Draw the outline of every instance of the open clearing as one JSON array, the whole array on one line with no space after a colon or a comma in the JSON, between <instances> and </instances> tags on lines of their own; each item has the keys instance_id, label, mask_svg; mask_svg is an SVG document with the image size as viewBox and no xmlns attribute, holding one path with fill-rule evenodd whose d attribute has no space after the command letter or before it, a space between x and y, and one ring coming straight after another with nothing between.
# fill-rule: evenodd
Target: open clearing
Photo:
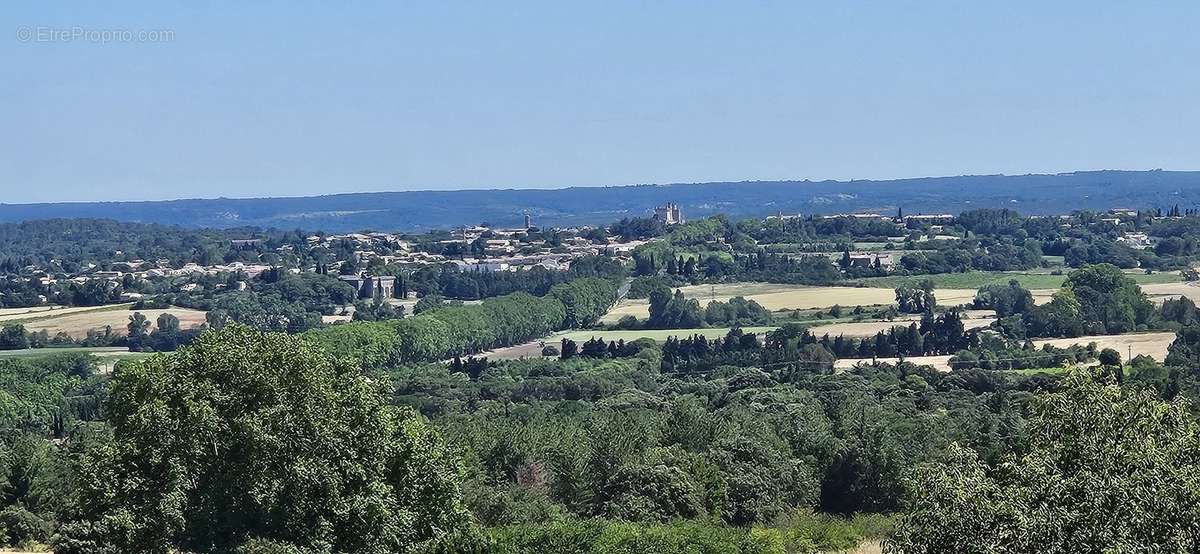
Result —
<instances>
[{"instance_id":1,"label":"open clearing","mask_svg":"<svg viewBox=\"0 0 1200 554\"><path fill-rule=\"evenodd\" d=\"M1154 332L1119 335L1106 335L1034 340L1034 344L1039 347L1045 344L1049 344L1059 347L1067 347L1075 344L1084 345L1095 342L1098 348L1113 348L1121 354L1123 360L1127 361L1130 353L1134 356L1147 355L1161 362L1165 359L1169 346L1176 336L1174 332ZM904 360L920 365L929 365L941 371L950 371L949 356L933 356L909 357ZM853 359L839 359L835 364L836 369L848 369L860 362L867 362L871 360ZM878 358L881 362L895 363L898 358Z\"/></svg>"},{"instance_id":2,"label":"open clearing","mask_svg":"<svg viewBox=\"0 0 1200 554\"><path fill-rule=\"evenodd\" d=\"M1172 282L1174 283L1144 284L1140 287L1145 294L1152 300L1156 302L1161 302L1168 298L1174 298L1185 296L1194 301L1200 302L1200 282Z\"/></svg>"},{"instance_id":3,"label":"open clearing","mask_svg":"<svg viewBox=\"0 0 1200 554\"><path fill-rule=\"evenodd\" d=\"M15 322L76 313L111 309L130 306L132 304L121 304L119 305L73 307L57 305L38 306L21 308L8 308L0 309L0 322Z\"/></svg>"},{"instance_id":4,"label":"open clearing","mask_svg":"<svg viewBox=\"0 0 1200 554\"><path fill-rule=\"evenodd\" d=\"M1040 346L1047 344L1062 347L1078 344L1084 345L1096 341L1098 348L1113 348L1119 352L1123 360L1127 361L1130 351L1132 356L1147 355L1161 362L1165 359L1169 347L1175 338L1175 332L1151 332L1120 335L1089 336L1073 338L1047 339L1035 340L1035 345Z\"/></svg>"},{"instance_id":5,"label":"open clearing","mask_svg":"<svg viewBox=\"0 0 1200 554\"><path fill-rule=\"evenodd\" d=\"M934 282L936 299L940 305L970 304L979 288L992 283L1005 283L1014 279L1030 290L1036 303L1047 303L1066 279L1066 275L1054 275L1048 272L974 272L927 275L875 277L850 281L861 286L813 286L744 282L679 287L686 297L699 300L702 306L713 300L726 301L733 297L740 296L753 300L772 311L802 309L827 309L835 305L846 307L889 305L895 302L894 288L902 286L913 286L927 278ZM1184 283L1177 272L1162 272L1151 274L1127 269L1126 275L1138 282L1149 297L1159 302L1168 297L1187 296L1200 303L1200 283ZM624 299L602 318L601 323L614 323L626 315L648 318L648 299Z\"/></svg>"},{"instance_id":6,"label":"open clearing","mask_svg":"<svg viewBox=\"0 0 1200 554\"><path fill-rule=\"evenodd\" d=\"M897 319L892 321L876 321L848 322L817 325L808 322L810 331L818 337L827 334L831 337L842 335L849 337L862 337L873 336L881 331L885 331L897 326L907 326L914 322L920 322L920 317L911 316ZM964 327L968 330L985 327L995 321L994 313L989 310L968 310L963 320Z\"/></svg>"},{"instance_id":7,"label":"open clearing","mask_svg":"<svg viewBox=\"0 0 1200 554\"><path fill-rule=\"evenodd\" d=\"M137 352L131 352L122 347L49 347L47 348L0 351L0 359L9 358L34 358L69 353L89 354L107 362L123 359L135 359L149 356L153 353Z\"/></svg>"},{"instance_id":8,"label":"open clearing","mask_svg":"<svg viewBox=\"0 0 1200 554\"><path fill-rule=\"evenodd\" d=\"M836 304L845 307L887 305L895 302L894 288L872 287L813 286L755 283L731 283L727 284L687 286L679 288L686 297L698 299L703 307L711 300L726 301L733 297L741 296L757 302L770 311L798 309L828 309ZM631 315L640 318L648 317L648 299L625 299L620 302L602 319L601 323L616 323L622 316ZM934 290L938 303L944 305L957 305L971 302L975 298L976 289L947 289ZM1035 301L1042 302L1047 301L1054 290L1034 290Z\"/></svg>"},{"instance_id":9,"label":"open clearing","mask_svg":"<svg viewBox=\"0 0 1200 554\"><path fill-rule=\"evenodd\" d=\"M125 334L130 317L136 312L123 307L103 307L81 311L77 310L59 315L55 311L53 315L45 314L33 319L21 320L27 331L34 332L45 330L51 337L62 331L76 339L86 338L88 330L102 331L107 326L111 326L115 333ZM148 318L153 329L159 315L169 313L179 318L181 328L186 329L197 327L205 322L205 311L183 308L158 309L136 310Z\"/></svg>"},{"instance_id":10,"label":"open clearing","mask_svg":"<svg viewBox=\"0 0 1200 554\"><path fill-rule=\"evenodd\" d=\"M1004 284L1015 279L1024 287L1032 290L1041 289L1057 289L1061 287L1066 278L1065 274L1056 275L1045 272L995 272L973 271L971 272L928 275L878 277L861 279L853 282L872 287L895 288L901 286L913 286L927 279L932 281L936 288L957 289L979 289L986 285L996 283ZM1147 274L1141 271L1127 271L1126 275L1142 285L1155 284L1180 283L1180 276L1178 272L1163 272Z\"/></svg>"},{"instance_id":11,"label":"open clearing","mask_svg":"<svg viewBox=\"0 0 1200 554\"><path fill-rule=\"evenodd\" d=\"M646 337L661 343L669 337L688 337L698 334L710 339L725 337L730 327L656 330L584 330L560 332L540 340L489 351L479 354L493 359L513 359L539 356L544 345L558 346L564 337L580 344L596 336L610 342L622 340L628 342ZM868 337L896 326L906 326L920 319L915 316L907 316L891 321L840 322L823 324L810 321L803 322L818 337L828 333L831 337L843 334L848 337ZM963 321L966 328L971 329L988 326L995 318L990 310L969 310ZM747 333L765 334L779 327L776 326L748 326L741 329Z\"/></svg>"}]
</instances>

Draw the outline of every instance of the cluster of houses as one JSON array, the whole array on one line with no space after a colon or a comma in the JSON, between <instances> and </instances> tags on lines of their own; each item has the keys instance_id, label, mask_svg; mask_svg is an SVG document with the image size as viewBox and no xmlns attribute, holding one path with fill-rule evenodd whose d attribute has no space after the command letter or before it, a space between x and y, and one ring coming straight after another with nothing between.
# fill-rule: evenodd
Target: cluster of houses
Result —
<instances>
[{"instance_id":1,"label":"cluster of houses","mask_svg":"<svg viewBox=\"0 0 1200 554\"><path fill-rule=\"evenodd\" d=\"M421 250L403 235L377 232L309 236L305 238L311 248L352 245L354 257L361 261L379 260L385 264L413 267L435 264L453 264L463 271L522 271L537 268L565 271L574 259L595 255L605 255L628 260L635 249L647 241L623 241L614 236L598 239L591 228L560 229L562 240L551 245L532 234L538 232L527 214L522 228L496 228L484 225L461 227L440 243L458 245L456 255L450 256ZM102 268L92 263L72 277L52 276L33 267L25 268L45 285L67 282L83 283L96 279L109 280L113 286L127 277L139 279L170 278L238 273L254 278L271 269L272 265L240 262L209 265L191 263L172 268L169 260L135 260L108 263ZM892 223L900 234L911 228L920 228L934 235L956 218L950 214L925 214L886 216L873 213L850 213L818 216L825 219L848 218ZM849 251L847 261L840 252L830 253L839 262L851 268L876 268L891 270L897 265L899 253L883 250ZM353 274L338 277L359 291L361 297L396 297L395 278ZM1142 249L1153 248L1158 239L1131 229L1118 235L1117 241L1132 248ZM668 203L655 209L654 218L669 225L684 223L684 218L679 205ZM1139 216L1136 210L1113 209L1097 220L1129 228L1131 218ZM233 239L229 245L236 249L254 250L263 246L260 238ZM790 220L809 216L781 214L767 218ZM339 260L324 268L310 268L306 271L321 271L339 266L347 260ZM1071 216L1045 216L1061 218L1063 226L1076 225ZM282 254L291 253L292 245L285 245L276 249ZM906 238L898 235L894 240L901 243ZM299 273L303 270L292 268L290 272ZM936 235L941 239L957 237ZM1156 216L1175 219L1180 216Z\"/></svg>"}]
</instances>

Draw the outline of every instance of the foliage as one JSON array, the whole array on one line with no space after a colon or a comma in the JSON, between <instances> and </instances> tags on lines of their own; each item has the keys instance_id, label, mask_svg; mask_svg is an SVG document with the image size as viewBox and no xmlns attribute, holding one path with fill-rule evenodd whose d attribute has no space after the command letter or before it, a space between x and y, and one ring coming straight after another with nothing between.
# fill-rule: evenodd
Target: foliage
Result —
<instances>
[{"instance_id":1,"label":"foliage","mask_svg":"<svg viewBox=\"0 0 1200 554\"><path fill-rule=\"evenodd\" d=\"M90 451L78 469L81 488L74 503L74 520L61 530L65 542L86 542L123 551L227 551L256 538L321 550L402 552L466 525L469 519L459 502L457 465L434 432L411 414L388 406L380 391L351 366L342 364L297 338L233 326L208 334L172 356L158 356L124 368L114 376L107 408L114 439Z\"/></svg>"},{"instance_id":2,"label":"foliage","mask_svg":"<svg viewBox=\"0 0 1200 554\"><path fill-rule=\"evenodd\" d=\"M1139 551L1152 544L1159 551L1186 552L1200 547L1193 525L1200 520L1200 484L1197 480L1200 429L1183 404L1162 402L1146 392L1118 388L1103 378L1080 371L1072 373L1060 391L1048 394L1035 401L1028 449L991 466L967 449L952 445L944 460L920 466L911 484L913 499L888 550L896 552L1060 552Z\"/></svg>"},{"instance_id":3,"label":"foliage","mask_svg":"<svg viewBox=\"0 0 1200 554\"><path fill-rule=\"evenodd\" d=\"M651 290L649 294L649 316L644 327L652 329L684 329L700 327L704 325L704 315L698 300L686 298L679 289L673 293L664 285Z\"/></svg>"},{"instance_id":4,"label":"foliage","mask_svg":"<svg viewBox=\"0 0 1200 554\"><path fill-rule=\"evenodd\" d=\"M997 317L1003 318L1011 315L1025 313L1034 307L1033 297L1029 290L1023 287L1016 279L1009 281L1006 285L996 284L991 284L979 289L974 300L974 308L979 309L986 309L995 310Z\"/></svg>"},{"instance_id":5,"label":"foliage","mask_svg":"<svg viewBox=\"0 0 1200 554\"><path fill-rule=\"evenodd\" d=\"M622 279L626 271L619 262L604 256L589 256L573 260L568 270L558 271L536 266L528 270L516 271L495 271L477 270L463 271L453 264L427 265L403 277L408 287L424 297L434 296L464 300L474 300L505 295L517 292L525 292L537 296L544 296L555 284L564 283L582 277L598 277L608 279Z\"/></svg>"},{"instance_id":6,"label":"foliage","mask_svg":"<svg viewBox=\"0 0 1200 554\"><path fill-rule=\"evenodd\" d=\"M554 331L595 321L615 302L616 288L612 281L596 278L580 278L567 283L556 284L545 297L535 297L523 292L487 299L474 305L446 305L422 310L414 317L384 322L356 322L308 332L308 336L336 355L356 358L362 368L380 369L397 364L445 359L479 352L492 348L514 345L548 335Z\"/></svg>"},{"instance_id":7,"label":"foliage","mask_svg":"<svg viewBox=\"0 0 1200 554\"><path fill-rule=\"evenodd\" d=\"M914 287L900 287L895 289L895 296L897 304L897 309L902 313L910 313L914 314L919 313L931 312L936 305L936 299L933 292L934 288L932 281L925 280Z\"/></svg>"},{"instance_id":8,"label":"foliage","mask_svg":"<svg viewBox=\"0 0 1200 554\"><path fill-rule=\"evenodd\" d=\"M1081 268L1071 273L1064 285L1078 299L1085 332L1090 333L1116 334L1145 328L1155 314L1153 306L1133 280L1122 273L1117 267L1105 263Z\"/></svg>"}]
</instances>

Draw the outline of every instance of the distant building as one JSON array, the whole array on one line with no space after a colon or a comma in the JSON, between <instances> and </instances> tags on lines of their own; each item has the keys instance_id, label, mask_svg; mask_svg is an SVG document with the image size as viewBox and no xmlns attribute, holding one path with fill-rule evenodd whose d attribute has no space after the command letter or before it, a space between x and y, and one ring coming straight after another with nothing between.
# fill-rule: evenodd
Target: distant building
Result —
<instances>
[{"instance_id":1,"label":"distant building","mask_svg":"<svg viewBox=\"0 0 1200 554\"><path fill-rule=\"evenodd\" d=\"M395 294L395 278L392 276L373 276L345 275L338 278L351 285L357 292L358 298L364 298L381 299L392 298Z\"/></svg>"},{"instance_id":2,"label":"distant building","mask_svg":"<svg viewBox=\"0 0 1200 554\"><path fill-rule=\"evenodd\" d=\"M514 241L502 239L489 239L485 241L485 245L484 253L489 256L503 256L513 254L516 249L514 245Z\"/></svg>"},{"instance_id":3,"label":"distant building","mask_svg":"<svg viewBox=\"0 0 1200 554\"><path fill-rule=\"evenodd\" d=\"M615 256L625 254L630 254L639 246L645 243L645 241L630 241L632 242L608 244L604 248L605 253L611 256Z\"/></svg>"},{"instance_id":4,"label":"distant building","mask_svg":"<svg viewBox=\"0 0 1200 554\"><path fill-rule=\"evenodd\" d=\"M849 252L849 267L866 268L877 267L890 270L895 266L895 259L891 253L855 252Z\"/></svg>"},{"instance_id":5,"label":"distant building","mask_svg":"<svg viewBox=\"0 0 1200 554\"><path fill-rule=\"evenodd\" d=\"M1116 239L1118 242L1126 245L1132 248L1141 249L1146 249L1153 248L1156 241L1145 233L1126 233Z\"/></svg>"},{"instance_id":6,"label":"distant building","mask_svg":"<svg viewBox=\"0 0 1200 554\"><path fill-rule=\"evenodd\" d=\"M528 230L533 228L533 223L532 218L530 214L526 213L524 216L524 229Z\"/></svg>"},{"instance_id":7,"label":"distant building","mask_svg":"<svg viewBox=\"0 0 1200 554\"><path fill-rule=\"evenodd\" d=\"M954 219L954 216L950 214L919 214L904 216L903 222L908 223L912 223L938 225L944 225L952 223Z\"/></svg>"},{"instance_id":8,"label":"distant building","mask_svg":"<svg viewBox=\"0 0 1200 554\"><path fill-rule=\"evenodd\" d=\"M857 213L847 214L843 213L843 214L822 215L822 219L836 219L847 218L859 220L880 220L889 219L882 215L871 213Z\"/></svg>"},{"instance_id":9,"label":"distant building","mask_svg":"<svg viewBox=\"0 0 1200 554\"><path fill-rule=\"evenodd\" d=\"M240 249L252 249L257 247L262 243L261 239L234 239L230 241L232 247Z\"/></svg>"},{"instance_id":10,"label":"distant building","mask_svg":"<svg viewBox=\"0 0 1200 554\"><path fill-rule=\"evenodd\" d=\"M655 208L654 218L662 222L667 225L682 224L684 220L682 213L678 205L671 202Z\"/></svg>"}]
</instances>

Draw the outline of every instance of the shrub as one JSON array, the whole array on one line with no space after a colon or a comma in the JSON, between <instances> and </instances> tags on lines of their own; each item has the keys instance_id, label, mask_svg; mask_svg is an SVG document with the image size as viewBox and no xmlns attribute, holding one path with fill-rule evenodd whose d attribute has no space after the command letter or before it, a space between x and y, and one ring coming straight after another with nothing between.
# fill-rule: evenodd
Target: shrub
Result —
<instances>
[{"instance_id":1,"label":"shrub","mask_svg":"<svg viewBox=\"0 0 1200 554\"><path fill-rule=\"evenodd\" d=\"M18 504L9 506L0 512L0 528L3 532L6 544L14 546L21 546L44 542L49 538L51 527L50 523Z\"/></svg>"}]
</instances>

